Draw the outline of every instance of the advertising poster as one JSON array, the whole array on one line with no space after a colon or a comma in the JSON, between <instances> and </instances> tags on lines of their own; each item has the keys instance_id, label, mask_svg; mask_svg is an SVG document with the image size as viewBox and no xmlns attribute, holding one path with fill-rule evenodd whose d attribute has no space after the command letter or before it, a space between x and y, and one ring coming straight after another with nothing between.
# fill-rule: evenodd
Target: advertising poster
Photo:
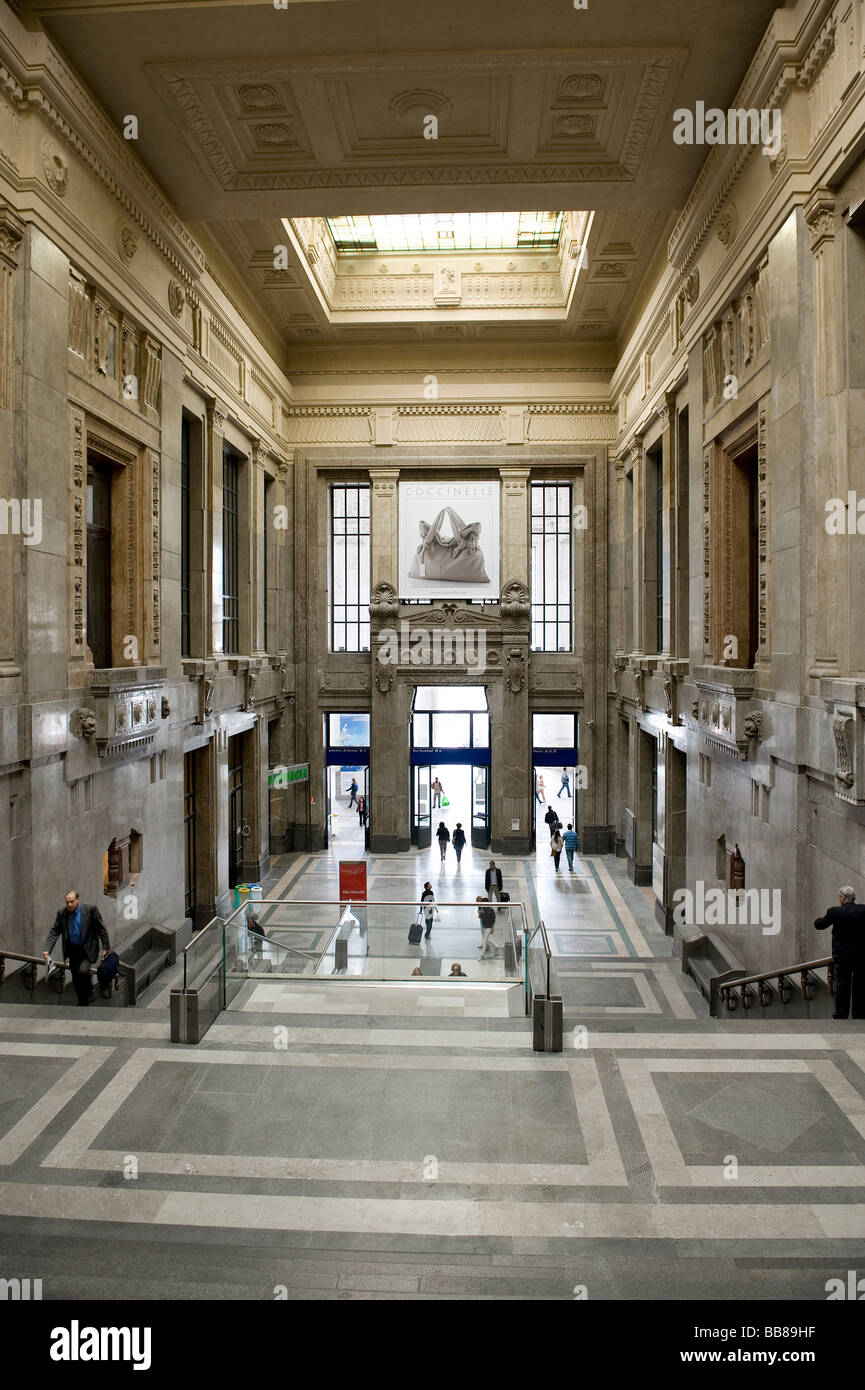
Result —
<instances>
[{"instance_id":1,"label":"advertising poster","mask_svg":"<svg viewBox=\"0 0 865 1390\"><path fill-rule=\"evenodd\" d=\"M366 861L355 861L341 860L339 864L339 898L341 902L366 901L367 895L367 886Z\"/></svg>"},{"instance_id":2,"label":"advertising poster","mask_svg":"<svg viewBox=\"0 0 865 1390\"><path fill-rule=\"evenodd\" d=\"M496 481L463 482L453 481L419 481L399 483L399 597L403 599L463 598L468 599L497 599L500 594L500 483Z\"/></svg>"}]
</instances>

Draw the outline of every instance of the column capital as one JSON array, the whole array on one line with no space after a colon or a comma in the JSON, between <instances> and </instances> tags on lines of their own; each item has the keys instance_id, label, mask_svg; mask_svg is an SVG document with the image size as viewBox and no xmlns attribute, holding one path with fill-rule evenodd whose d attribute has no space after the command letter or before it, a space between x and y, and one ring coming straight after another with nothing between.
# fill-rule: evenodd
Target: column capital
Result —
<instances>
[{"instance_id":1,"label":"column capital","mask_svg":"<svg viewBox=\"0 0 865 1390\"><path fill-rule=\"evenodd\" d=\"M8 206L1 206L0 211L0 260L13 270L17 267L18 252L25 232L25 222Z\"/></svg>"},{"instance_id":2,"label":"column capital","mask_svg":"<svg viewBox=\"0 0 865 1390\"><path fill-rule=\"evenodd\" d=\"M805 220L810 232L811 250L815 255L826 242L834 240L836 229L836 202L832 191L827 188L818 188L814 192L805 207Z\"/></svg>"},{"instance_id":3,"label":"column capital","mask_svg":"<svg viewBox=\"0 0 865 1390\"><path fill-rule=\"evenodd\" d=\"M223 436L228 417L227 407L217 398L213 396L206 396L205 401L207 416L207 427L216 435Z\"/></svg>"}]
</instances>

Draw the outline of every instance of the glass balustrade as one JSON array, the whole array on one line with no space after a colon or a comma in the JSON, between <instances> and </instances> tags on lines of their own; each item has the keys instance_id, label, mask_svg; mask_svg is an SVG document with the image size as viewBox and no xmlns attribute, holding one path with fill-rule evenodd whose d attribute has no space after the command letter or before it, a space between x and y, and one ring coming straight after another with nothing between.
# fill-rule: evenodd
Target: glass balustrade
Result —
<instances>
[{"instance_id":1,"label":"glass balustrade","mask_svg":"<svg viewBox=\"0 0 865 1390\"><path fill-rule=\"evenodd\" d=\"M402 982L422 978L425 983L463 980L481 983L526 983L525 918L521 903L488 904L494 915L491 928L480 919L476 902L432 904L430 917L422 904L386 902L347 903L265 900L254 905L256 931L250 927L245 906L236 910L223 926L227 1003L247 979L281 978L362 980Z\"/></svg>"}]
</instances>

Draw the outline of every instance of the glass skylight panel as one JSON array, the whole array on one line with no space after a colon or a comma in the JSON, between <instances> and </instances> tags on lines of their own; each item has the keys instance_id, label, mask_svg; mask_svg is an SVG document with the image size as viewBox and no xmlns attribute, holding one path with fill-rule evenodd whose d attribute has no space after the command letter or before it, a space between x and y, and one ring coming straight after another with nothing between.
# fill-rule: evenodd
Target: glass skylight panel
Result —
<instances>
[{"instance_id":1,"label":"glass skylight panel","mask_svg":"<svg viewBox=\"0 0 865 1390\"><path fill-rule=\"evenodd\" d=\"M346 253L371 252L416 252L521 250L554 250L557 246L561 232L563 216L562 212L472 212L377 215L348 215L327 219L337 250Z\"/></svg>"}]
</instances>

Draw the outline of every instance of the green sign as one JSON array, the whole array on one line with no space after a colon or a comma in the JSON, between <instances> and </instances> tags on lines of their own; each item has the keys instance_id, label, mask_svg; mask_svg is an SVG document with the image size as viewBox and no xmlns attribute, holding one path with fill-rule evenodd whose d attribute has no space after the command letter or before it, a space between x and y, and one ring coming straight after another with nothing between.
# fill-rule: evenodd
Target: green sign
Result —
<instances>
[{"instance_id":1,"label":"green sign","mask_svg":"<svg viewBox=\"0 0 865 1390\"><path fill-rule=\"evenodd\" d=\"M303 764L273 767L268 773L268 788L281 788L296 783L309 782L309 763Z\"/></svg>"}]
</instances>

